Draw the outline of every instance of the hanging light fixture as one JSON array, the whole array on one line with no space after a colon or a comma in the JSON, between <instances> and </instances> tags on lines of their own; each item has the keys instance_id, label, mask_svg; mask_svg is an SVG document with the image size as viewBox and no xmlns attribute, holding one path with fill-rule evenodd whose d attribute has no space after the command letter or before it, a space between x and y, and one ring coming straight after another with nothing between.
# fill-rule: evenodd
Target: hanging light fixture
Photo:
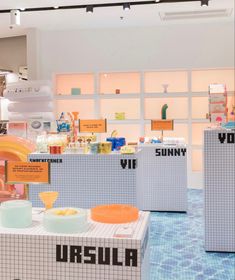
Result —
<instances>
[{"instance_id":1,"label":"hanging light fixture","mask_svg":"<svg viewBox=\"0 0 235 280\"><path fill-rule=\"evenodd\" d=\"M93 10L93 6L90 5L86 7L86 11L87 13L92 14L94 9Z\"/></svg>"},{"instance_id":2,"label":"hanging light fixture","mask_svg":"<svg viewBox=\"0 0 235 280\"><path fill-rule=\"evenodd\" d=\"M209 0L201 0L201 6L203 7L207 7L209 4Z\"/></svg>"},{"instance_id":3,"label":"hanging light fixture","mask_svg":"<svg viewBox=\"0 0 235 280\"><path fill-rule=\"evenodd\" d=\"M123 10L125 11L129 11L130 9L130 3L124 3L123 6Z\"/></svg>"}]
</instances>

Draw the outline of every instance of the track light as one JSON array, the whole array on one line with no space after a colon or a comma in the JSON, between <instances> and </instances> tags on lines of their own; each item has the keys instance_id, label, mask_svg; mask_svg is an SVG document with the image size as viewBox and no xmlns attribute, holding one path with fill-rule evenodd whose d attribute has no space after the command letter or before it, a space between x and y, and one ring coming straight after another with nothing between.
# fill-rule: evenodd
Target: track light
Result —
<instances>
[{"instance_id":1,"label":"track light","mask_svg":"<svg viewBox=\"0 0 235 280\"><path fill-rule=\"evenodd\" d=\"M54 9L59 9L59 6L54 6Z\"/></svg>"},{"instance_id":2,"label":"track light","mask_svg":"<svg viewBox=\"0 0 235 280\"><path fill-rule=\"evenodd\" d=\"M89 5L91 6L87 6L86 8L86 12L91 14L92 12L93 14L93 6Z\"/></svg>"},{"instance_id":3,"label":"track light","mask_svg":"<svg viewBox=\"0 0 235 280\"><path fill-rule=\"evenodd\" d=\"M123 10L126 11L130 10L130 4L128 3L124 3L123 6Z\"/></svg>"},{"instance_id":4,"label":"track light","mask_svg":"<svg viewBox=\"0 0 235 280\"><path fill-rule=\"evenodd\" d=\"M201 6L204 7L208 6L209 4L209 0L201 0Z\"/></svg>"},{"instance_id":5,"label":"track light","mask_svg":"<svg viewBox=\"0 0 235 280\"><path fill-rule=\"evenodd\" d=\"M162 0L155 0L156 3L158 3Z\"/></svg>"},{"instance_id":6,"label":"track light","mask_svg":"<svg viewBox=\"0 0 235 280\"><path fill-rule=\"evenodd\" d=\"M15 26L20 26L20 10L11 10L10 13L10 27L13 28Z\"/></svg>"}]
</instances>

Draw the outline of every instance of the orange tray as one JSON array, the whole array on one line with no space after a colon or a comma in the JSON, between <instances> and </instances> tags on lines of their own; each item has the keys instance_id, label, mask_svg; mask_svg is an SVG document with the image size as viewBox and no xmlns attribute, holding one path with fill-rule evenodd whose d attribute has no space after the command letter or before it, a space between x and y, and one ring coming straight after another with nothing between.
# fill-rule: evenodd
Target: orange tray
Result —
<instances>
[{"instance_id":1,"label":"orange tray","mask_svg":"<svg viewBox=\"0 0 235 280\"><path fill-rule=\"evenodd\" d=\"M91 219L97 222L113 224L129 223L138 220L139 214L139 210L135 207L129 205L119 204L113 204L109 205L102 205L95 207L91 209Z\"/></svg>"}]
</instances>

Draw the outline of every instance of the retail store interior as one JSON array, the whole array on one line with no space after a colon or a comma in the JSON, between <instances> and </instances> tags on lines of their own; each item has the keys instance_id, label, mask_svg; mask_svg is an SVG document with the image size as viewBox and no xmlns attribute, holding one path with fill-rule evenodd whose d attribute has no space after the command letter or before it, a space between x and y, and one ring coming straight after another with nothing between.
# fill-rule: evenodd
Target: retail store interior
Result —
<instances>
[{"instance_id":1,"label":"retail store interior","mask_svg":"<svg viewBox=\"0 0 235 280\"><path fill-rule=\"evenodd\" d=\"M216 280L235 280L235 45L234 0L54 0L9 0L0 2L0 280Z\"/></svg>"}]
</instances>

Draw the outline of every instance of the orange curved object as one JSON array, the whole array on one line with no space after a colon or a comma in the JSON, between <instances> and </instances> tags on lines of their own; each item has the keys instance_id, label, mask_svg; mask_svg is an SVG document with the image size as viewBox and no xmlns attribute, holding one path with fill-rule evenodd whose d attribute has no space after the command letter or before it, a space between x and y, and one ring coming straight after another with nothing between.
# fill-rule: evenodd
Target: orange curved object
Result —
<instances>
[{"instance_id":1,"label":"orange curved object","mask_svg":"<svg viewBox=\"0 0 235 280\"><path fill-rule=\"evenodd\" d=\"M26 139L10 135L2 135L4 136L0 136L0 160L19 161L26 161L27 159L27 155L35 150L35 144L30 141Z\"/></svg>"},{"instance_id":2,"label":"orange curved object","mask_svg":"<svg viewBox=\"0 0 235 280\"><path fill-rule=\"evenodd\" d=\"M139 210L135 207L129 205L119 204L113 204L109 205L102 205L95 207L91 209L91 219L97 222L112 224L117 224L134 222L134 221L138 220L139 216Z\"/></svg>"},{"instance_id":3,"label":"orange curved object","mask_svg":"<svg viewBox=\"0 0 235 280\"><path fill-rule=\"evenodd\" d=\"M4 161L27 161L27 157L29 153L33 152L35 149L35 145L30 141L26 139L10 135L4 135L0 137L0 202L11 198L14 199L16 195L19 195L21 199L25 198L26 194L24 190L24 185L14 185L5 183L5 165Z\"/></svg>"}]
</instances>

